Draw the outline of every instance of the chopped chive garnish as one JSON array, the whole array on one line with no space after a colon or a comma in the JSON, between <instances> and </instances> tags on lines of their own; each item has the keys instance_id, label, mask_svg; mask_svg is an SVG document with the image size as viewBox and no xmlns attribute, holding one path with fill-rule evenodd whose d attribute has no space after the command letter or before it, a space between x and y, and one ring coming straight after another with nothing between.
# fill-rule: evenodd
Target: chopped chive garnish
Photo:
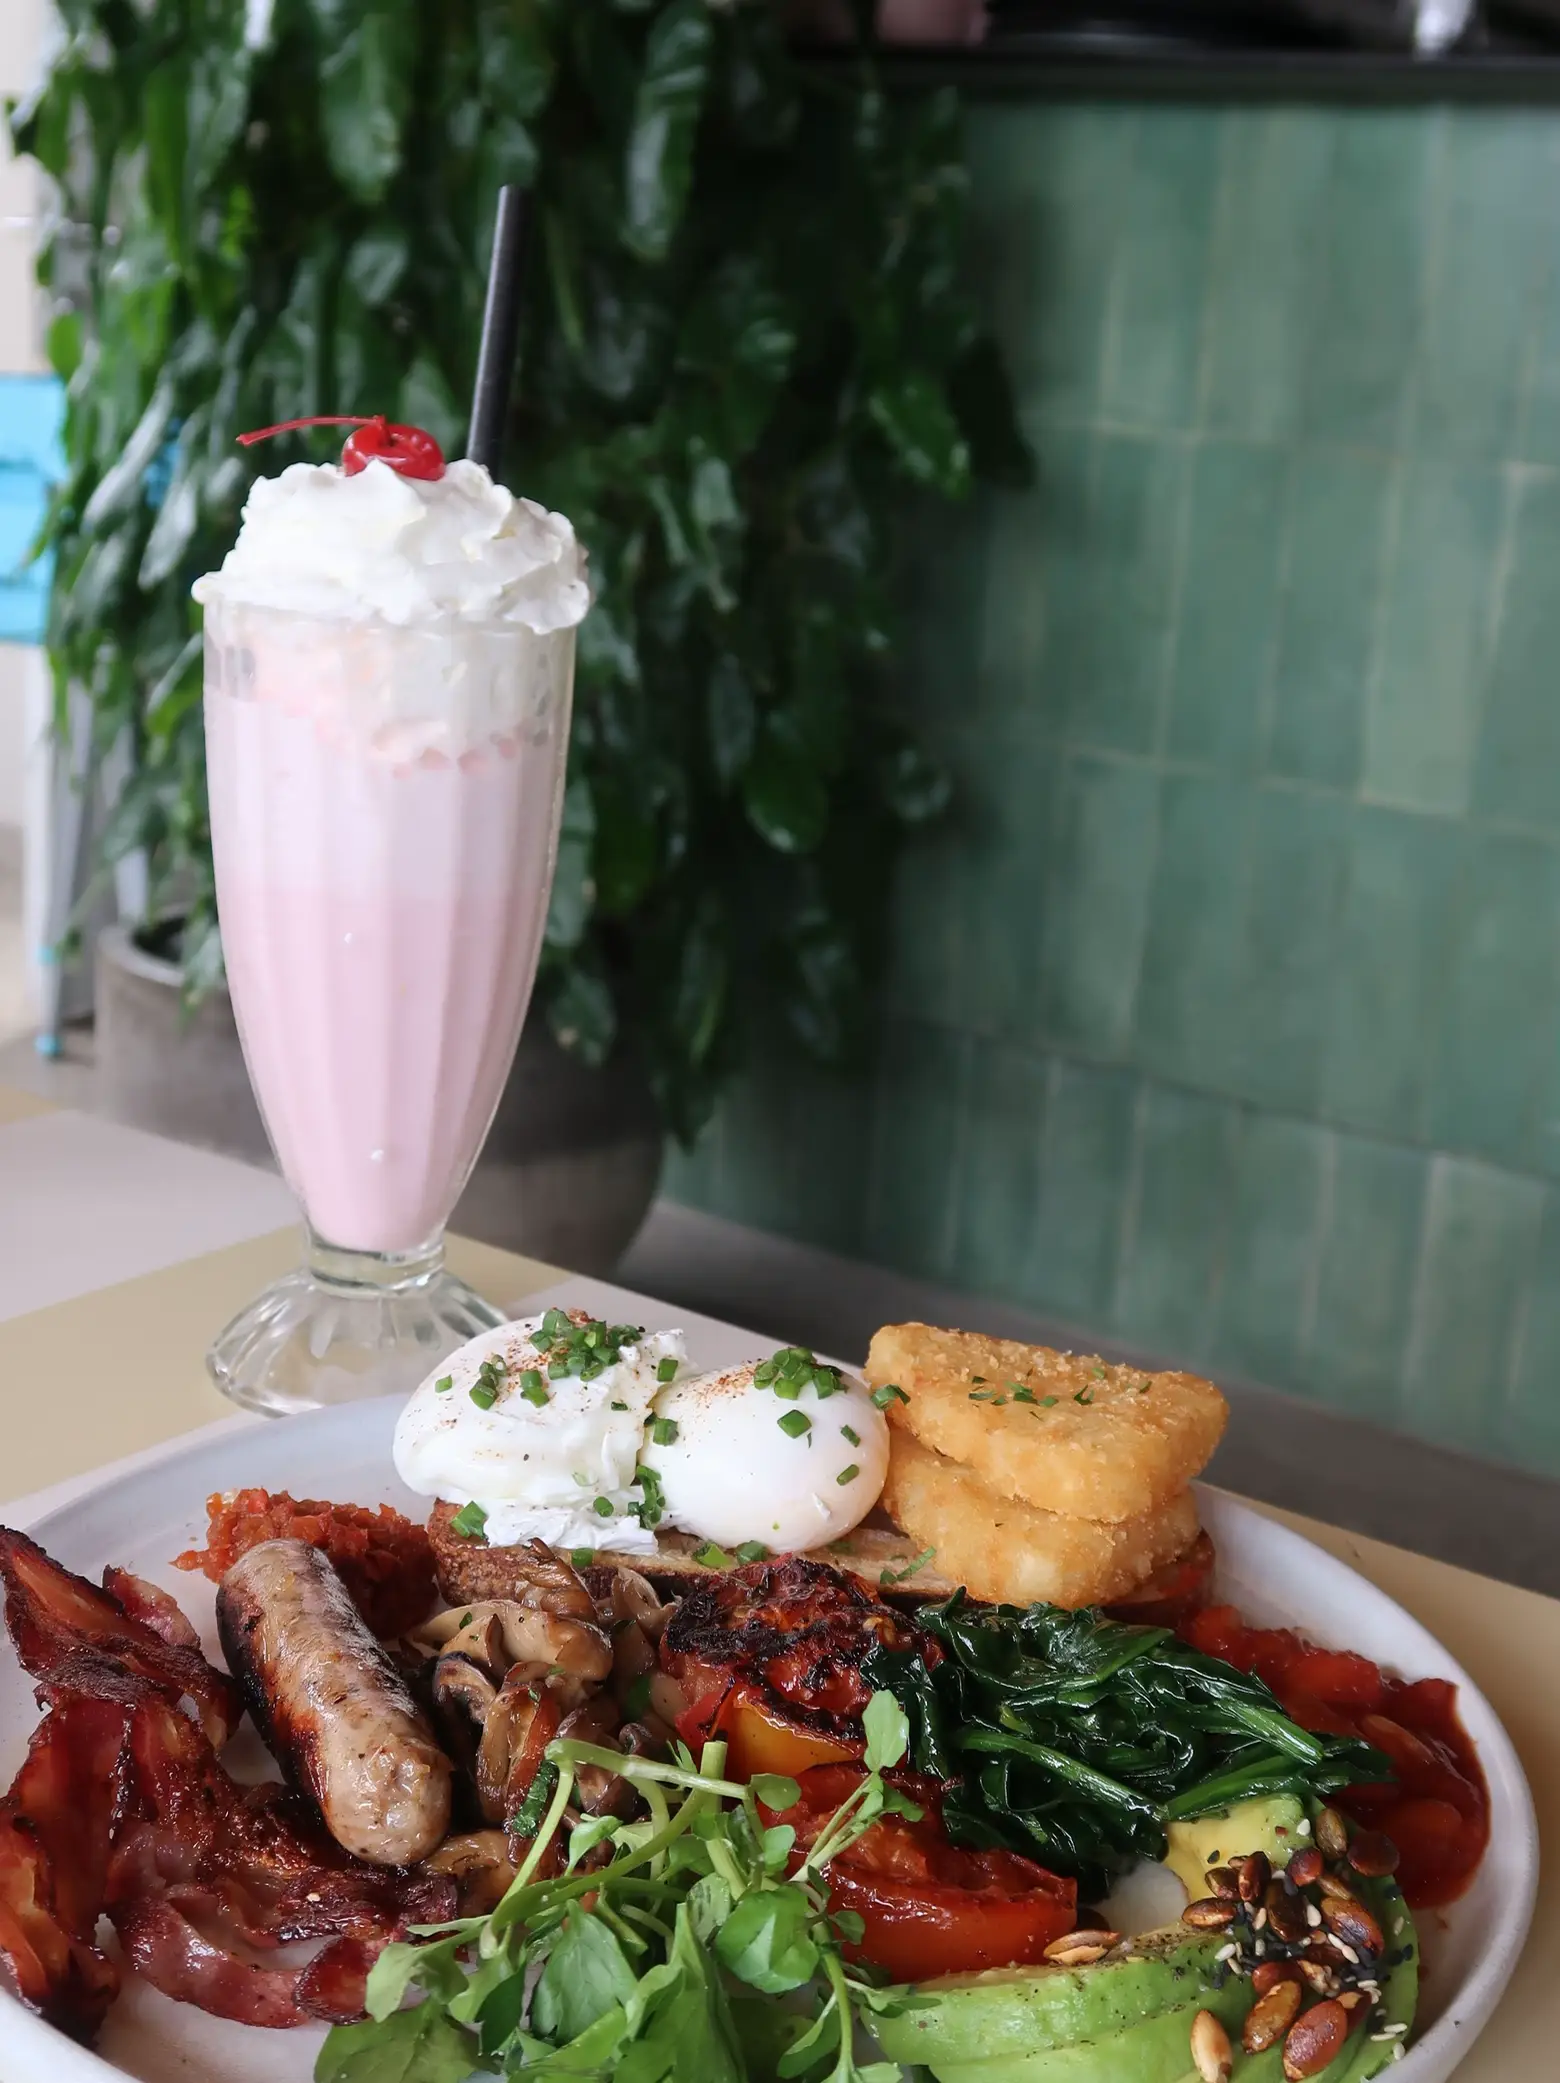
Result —
<instances>
[{"instance_id":1,"label":"chopped chive garnish","mask_svg":"<svg viewBox=\"0 0 1560 2083\"><path fill-rule=\"evenodd\" d=\"M859 1464L851 1463L836 1476L837 1486L846 1487L860 1475Z\"/></svg>"},{"instance_id":2,"label":"chopped chive garnish","mask_svg":"<svg viewBox=\"0 0 1560 2083\"><path fill-rule=\"evenodd\" d=\"M451 1530L461 1537L485 1540L484 1531L488 1516L484 1508L472 1500L451 1518Z\"/></svg>"},{"instance_id":3,"label":"chopped chive garnish","mask_svg":"<svg viewBox=\"0 0 1560 2083\"><path fill-rule=\"evenodd\" d=\"M719 1545L711 1541L703 1544L694 1551L693 1561L709 1569L726 1570L733 1566L732 1557Z\"/></svg>"},{"instance_id":4,"label":"chopped chive garnish","mask_svg":"<svg viewBox=\"0 0 1560 2083\"><path fill-rule=\"evenodd\" d=\"M1012 1382L1006 1384L1011 1391L1013 1402L1027 1404L1034 1404L1037 1400L1032 1389L1022 1383Z\"/></svg>"},{"instance_id":5,"label":"chopped chive garnish","mask_svg":"<svg viewBox=\"0 0 1560 2083\"><path fill-rule=\"evenodd\" d=\"M849 1425L841 1425L841 1436L846 1439L848 1443L854 1447L859 1447L861 1443L859 1434Z\"/></svg>"},{"instance_id":6,"label":"chopped chive garnish","mask_svg":"<svg viewBox=\"0 0 1560 2083\"><path fill-rule=\"evenodd\" d=\"M767 1361L760 1364L755 1368L753 1377L756 1386L767 1386L774 1380L778 1369L773 1361Z\"/></svg>"},{"instance_id":7,"label":"chopped chive garnish","mask_svg":"<svg viewBox=\"0 0 1560 2083\"><path fill-rule=\"evenodd\" d=\"M469 1392L470 1399L478 1408L491 1409L498 1399L498 1391L489 1381L480 1380L473 1384Z\"/></svg>"},{"instance_id":8,"label":"chopped chive garnish","mask_svg":"<svg viewBox=\"0 0 1560 2083\"><path fill-rule=\"evenodd\" d=\"M567 1378L571 1371L568 1361L554 1360L549 1362L547 1372L550 1379L559 1380Z\"/></svg>"},{"instance_id":9,"label":"chopped chive garnish","mask_svg":"<svg viewBox=\"0 0 1560 2083\"><path fill-rule=\"evenodd\" d=\"M1058 1403L1058 1398L1053 1395L1048 1395L1040 1399L1040 1407L1047 1409L1054 1407Z\"/></svg>"},{"instance_id":10,"label":"chopped chive garnish","mask_svg":"<svg viewBox=\"0 0 1560 2083\"><path fill-rule=\"evenodd\" d=\"M656 1378L659 1383L668 1383L674 1379L678 1370L679 1363L675 1357L669 1355L661 1359L657 1367Z\"/></svg>"},{"instance_id":11,"label":"chopped chive garnish","mask_svg":"<svg viewBox=\"0 0 1560 2083\"><path fill-rule=\"evenodd\" d=\"M526 1376L522 1378L521 1397L529 1403L539 1408L547 1405L550 1400L549 1392L544 1383L540 1374L535 1370L527 1370Z\"/></svg>"},{"instance_id":12,"label":"chopped chive garnish","mask_svg":"<svg viewBox=\"0 0 1560 2083\"><path fill-rule=\"evenodd\" d=\"M599 1494L593 1501L593 1509L597 1515L604 1518L611 1517L614 1509L610 1499Z\"/></svg>"},{"instance_id":13,"label":"chopped chive garnish","mask_svg":"<svg viewBox=\"0 0 1560 2083\"><path fill-rule=\"evenodd\" d=\"M578 1570L591 1566L594 1562L596 1551L588 1548L576 1547L570 1551L570 1560L573 1567Z\"/></svg>"},{"instance_id":14,"label":"chopped chive garnish","mask_svg":"<svg viewBox=\"0 0 1560 2083\"><path fill-rule=\"evenodd\" d=\"M653 1529L665 1515L666 1508L663 1485L656 1470L640 1465L635 1470L634 1480L641 1487L642 1497L640 1504L629 1507L631 1512L638 1517L645 1528Z\"/></svg>"},{"instance_id":15,"label":"chopped chive garnish","mask_svg":"<svg viewBox=\"0 0 1560 2083\"><path fill-rule=\"evenodd\" d=\"M769 1550L763 1543L756 1541L749 1541L740 1545L735 1551L738 1561L744 1563L752 1563L769 1559Z\"/></svg>"},{"instance_id":16,"label":"chopped chive garnish","mask_svg":"<svg viewBox=\"0 0 1560 2083\"><path fill-rule=\"evenodd\" d=\"M779 1429L790 1437L799 1438L809 1433L811 1429L811 1420L807 1415L799 1410L787 1411L778 1421Z\"/></svg>"},{"instance_id":17,"label":"chopped chive garnish","mask_svg":"<svg viewBox=\"0 0 1560 2083\"><path fill-rule=\"evenodd\" d=\"M522 1391L543 1387L543 1378L540 1371L535 1368L526 1368L519 1374Z\"/></svg>"},{"instance_id":18,"label":"chopped chive garnish","mask_svg":"<svg viewBox=\"0 0 1560 2083\"><path fill-rule=\"evenodd\" d=\"M910 1401L907 1395L897 1384L884 1384L872 1391L871 1400L878 1409L885 1410L896 1400L906 1404Z\"/></svg>"},{"instance_id":19,"label":"chopped chive garnish","mask_svg":"<svg viewBox=\"0 0 1560 2083\"><path fill-rule=\"evenodd\" d=\"M436 1381L434 1385L436 1393L447 1393L453 1388L453 1376L448 1374Z\"/></svg>"},{"instance_id":20,"label":"chopped chive garnish","mask_svg":"<svg viewBox=\"0 0 1560 2083\"><path fill-rule=\"evenodd\" d=\"M613 1399L609 1405L610 1410L617 1412L626 1412L630 1406L624 1401Z\"/></svg>"},{"instance_id":21,"label":"chopped chive garnish","mask_svg":"<svg viewBox=\"0 0 1560 2083\"><path fill-rule=\"evenodd\" d=\"M800 1378L781 1376L773 1383L776 1396L782 1400L794 1402L799 1399L803 1384Z\"/></svg>"},{"instance_id":22,"label":"chopped chive garnish","mask_svg":"<svg viewBox=\"0 0 1560 2083\"><path fill-rule=\"evenodd\" d=\"M1077 1404L1087 1406L1092 1404L1094 1400L1093 1392L1089 1390L1080 1390L1074 1394L1073 1399Z\"/></svg>"},{"instance_id":23,"label":"chopped chive garnish","mask_svg":"<svg viewBox=\"0 0 1560 2083\"><path fill-rule=\"evenodd\" d=\"M903 1581L919 1571L935 1557L935 1547L927 1547L904 1568L897 1570L884 1569L880 1573L880 1585L886 1585Z\"/></svg>"},{"instance_id":24,"label":"chopped chive garnish","mask_svg":"<svg viewBox=\"0 0 1560 2083\"><path fill-rule=\"evenodd\" d=\"M657 1445L668 1446L677 1441L679 1429L676 1421L663 1417L656 1417L650 1427L652 1441Z\"/></svg>"}]
</instances>

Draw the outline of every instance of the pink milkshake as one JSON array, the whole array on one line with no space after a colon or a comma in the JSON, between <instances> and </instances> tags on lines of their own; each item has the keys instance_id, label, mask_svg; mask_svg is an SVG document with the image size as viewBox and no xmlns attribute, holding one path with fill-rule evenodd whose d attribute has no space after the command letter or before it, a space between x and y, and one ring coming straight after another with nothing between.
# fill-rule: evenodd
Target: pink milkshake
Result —
<instances>
[{"instance_id":1,"label":"pink milkshake","mask_svg":"<svg viewBox=\"0 0 1560 2083\"><path fill-rule=\"evenodd\" d=\"M196 590L206 607L206 730L213 847L224 958L247 1063L278 1161L307 1216L310 1263L238 1317L213 1348L212 1368L224 1390L249 1406L277 1411L404 1388L499 1314L442 1268L442 1230L481 1149L514 1054L540 954L556 851L570 715L575 626L589 604L581 555L566 521L513 498L471 462L420 481L373 462L356 474L302 464L254 487L236 549Z\"/></svg>"}]
</instances>

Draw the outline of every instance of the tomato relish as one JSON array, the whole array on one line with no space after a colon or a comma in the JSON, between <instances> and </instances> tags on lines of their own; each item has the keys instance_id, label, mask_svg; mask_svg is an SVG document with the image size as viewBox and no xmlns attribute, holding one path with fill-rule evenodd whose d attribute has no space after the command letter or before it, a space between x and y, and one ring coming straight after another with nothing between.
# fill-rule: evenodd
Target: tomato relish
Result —
<instances>
[{"instance_id":1,"label":"tomato relish","mask_svg":"<svg viewBox=\"0 0 1560 2083\"><path fill-rule=\"evenodd\" d=\"M1476 1752L1456 1713L1456 1686L1438 1678L1410 1682L1391 1677L1363 1655L1320 1648L1291 1630L1249 1628L1233 1606L1215 1605L1181 1619L1176 1632L1193 1648L1255 1674L1269 1685L1293 1720L1316 1733L1362 1737L1390 1758L1396 1781L1347 1789L1335 1797L1335 1805L1360 1824L1386 1832L1400 1849L1397 1879L1411 1908L1439 1907L1453 1901L1466 1889L1483 1855L1489 1836L1488 1793Z\"/></svg>"},{"instance_id":2,"label":"tomato relish","mask_svg":"<svg viewBox=\"0 0 1560 2083\"><path fill-rule=\"evenodd\" d=\"M202 1572L215 1583L248 1550L272 1539L295 1538L322 1550L330 1559L373 1634L383 1639L405 1632L427 1617L435 1592L432 1550L427 1531L384 1504L375 1509L292 1497L289 1493L254 1488L209 1496L207 1548L190 1550L175 1558L175 1568Z\"/></svg>"}]
</instances>

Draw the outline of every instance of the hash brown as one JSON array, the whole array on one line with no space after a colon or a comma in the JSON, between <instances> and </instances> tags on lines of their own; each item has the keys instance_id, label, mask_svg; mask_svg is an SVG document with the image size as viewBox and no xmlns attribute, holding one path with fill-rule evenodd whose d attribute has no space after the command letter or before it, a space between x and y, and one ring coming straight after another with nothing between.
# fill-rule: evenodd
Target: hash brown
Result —
<instances>
[{"instance_id":1,"label":"hash brown","mask_svg":"<svg viewBox=\"0 0 1560 2083\"><path fill-rule=\"evenodd\" d=\"M1199 1531L1195 1499L1186 1489L1144 1513L1110 1522L1051 1512L1001 1495L967 1467L936 1452L904 1430L892 1434L889 1475L882 1502L894 1521L918 1542L935 1548L938 1573L961 1583L976 1600L1022 1605L1044 1602L1071 1609L1116 1601L1188 1547Z\"/></svg>"},{"instance_id":2,"label":"hash brown","mask_svg":"<svg viewBox=\"0 0 1560 2083\"><path fill-rule=\"evenodd\" d=\"M909 1401L890 1401L887 1414L897 1436L913 1435L922 1445L973 1469L993 1491L1042 1510L1096 1521L1127 1522L1168 1503L1206 1464L1222 1436L1229 1409L1216 1386L1189 1373L1149 1371L993 1337L908 1323L880 1328L872 1340L864 1374L874 1388L896 1384Z\"/></svg>"}]
</instances>

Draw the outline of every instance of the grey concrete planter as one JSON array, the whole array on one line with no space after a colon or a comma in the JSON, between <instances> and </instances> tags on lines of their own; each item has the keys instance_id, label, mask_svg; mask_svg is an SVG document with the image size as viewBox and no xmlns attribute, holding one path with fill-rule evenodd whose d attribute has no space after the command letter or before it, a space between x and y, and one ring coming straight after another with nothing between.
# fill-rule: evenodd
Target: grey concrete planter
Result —
<instances>
[{"instance_id":1,"label":"grey concrete planter","mask_svg":"<svg viewBox=\"0 0 1560 2083\"><path fill-rule=\"evenodd\" d=\"M593 1072L563 1052L540 1020L526 1029L486 1147L450 1226L483 1241L581 1271L607 1273L631 1242L649 1207L660 1173L663 1136L647 1082L630 1058ZM177 966L139 947L124 926L112 926L99 937L96 966L96 1044L100 1097L106 1111L126 1124L269 1166L273 1161L246 1072L228 994L214 991L189 1015L181 1007Z\"/></svg>"}]
</instances>

